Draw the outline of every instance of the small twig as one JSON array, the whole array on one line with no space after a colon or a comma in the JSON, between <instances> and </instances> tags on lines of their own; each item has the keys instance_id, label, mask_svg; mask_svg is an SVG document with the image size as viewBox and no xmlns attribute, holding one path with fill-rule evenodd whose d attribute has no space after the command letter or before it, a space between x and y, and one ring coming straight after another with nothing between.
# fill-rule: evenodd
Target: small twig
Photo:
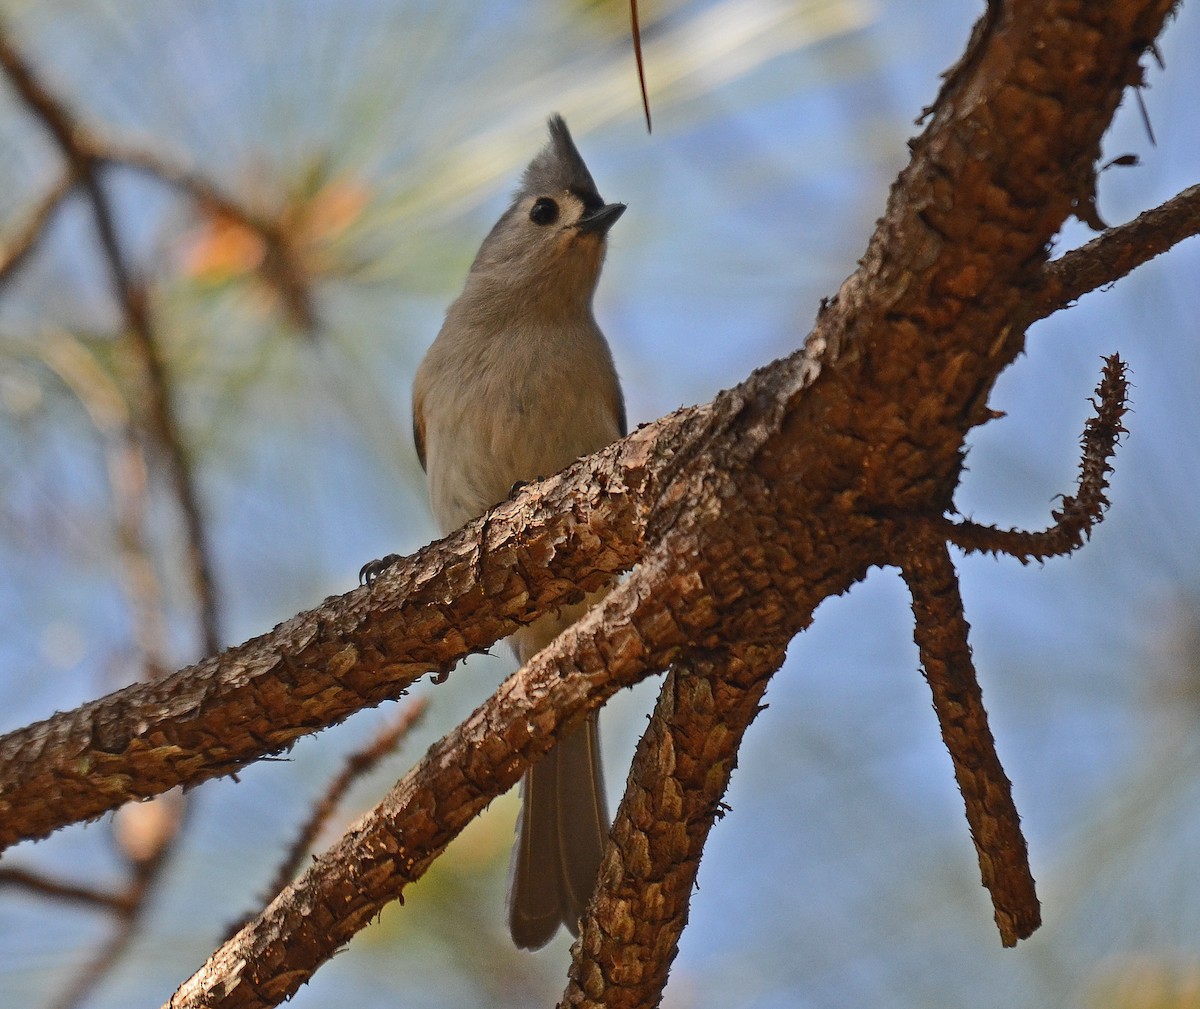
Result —
<instances>
[{"instance_id":1,"label":"small twig","mask_svg":"<svg viewBox=\"0 0 1200 1009\"><path fill-rule=\"evenodd\" d=\"M302 827L263 897L262 904L267 904L297 876L316 838L352 785L371 771L381 761L395 750L424 716L428 706L428 698L413 699L401 709L390 723L384 725L368 745L348 757L342 770L330 783L325 793L314 806L308 819Z\"/></svg>"},{"instance_id":2,"label":"small twig","mask_svg":"<svg viewBox=\"0 0 1200 1009\"><path fill-rule=\"evenodd\" d=\"M964 802L972 839L975 845L983 883L991 894L995 919L1004 947L1013 946L1040 926L1040 906L1029 866L1027 847L1007 777L996 751L968 643L968 630L957 576L945 543L932 535L914 541L900 568L911 593L915 624L914 638L920 650L923 671L933 696L933 704Z\"/></svg>"},{"instance_id":3,"label":"small twig","mask_svg":"<svg viewBox=\"0 0 1200 1009\"><path fill-rule=\"evenodd\" d=\"M1200 185L1194 185L1162 204L1143 213L1131 222L1109 228L1093 240L1049 263L1043 269L1041 284L1029 295L1022 327L1059 311L1089 292L1115 282L1180 242L1200 232Z\"/></svg>"},{"instance_id":4,"label":"small twig","mask_svg":"<svg viewBox=\"0 0 1200 1009\"><path fill-rule=\"evenodd\" d=\"M1126 364L1115 354L1106 358L1102 377L1092 402L1096 412L1086 423L1081 439L1082 453L1077 493L1063 498L1061 507L1052 511L1053 525L1042 531L1005 530L968 521L958 522L944 520L942 531L946 538L965 551L982 551L1013 556L1023 563L1067 554L1079 549L1090 536L1093 528L1100 522L1109 503L1105 493L1116 447L1126 428L1120 423L1127 410L1128 379Z\"/></svg>"},{"instance_id":5,"label":"small twig","mask_svg":"<svg viewBox=\"0 0 1200 1009\"><path fill-rule=\"evenodd\" d=\"M114 893L89 886L75 884L52 878L31 870L15 866L2 866L0 870L0 887L22 888L36 895L79 905L122 914L128 910L129 896L125 893Z\"/></svg>"},{"instance_id":6,"label":"small twig","mask_svg":"<svg viewBox=\"0 0 1200 1009\"><path fill-rule=\"evenodd\" d=\"M75 183L74 175L66 171L52 188L48 190L34 206L24 222L8 240L0 245L0 286L6 283L25 262L43 236L54 214L73 190Z\"/></svg>"}]
</instances>

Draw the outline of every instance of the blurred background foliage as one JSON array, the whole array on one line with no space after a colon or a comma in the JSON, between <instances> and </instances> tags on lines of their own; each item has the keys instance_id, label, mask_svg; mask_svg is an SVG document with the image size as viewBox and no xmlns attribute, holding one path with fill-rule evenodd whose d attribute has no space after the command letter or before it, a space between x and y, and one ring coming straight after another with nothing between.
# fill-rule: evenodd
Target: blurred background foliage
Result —
<instances>
[{"instance_id":1,"label":"blurred background foliage","mask_svg":"<svg viewBox=\"0 0 1200 1009\"><path fill-rule=\"evenodd\" d=\"M9 37L69 108L103 137L153 151L201 173L287 234L311 301L288 305L271 279L271 251L255 231L136 169L105 169L127 257L149 281L151 302L210 536L223 635L232 644L351 586L366 559L416 548L434 535L408 422L410 376L553 110L565 114L605 196L631 205L614 235L596 309L613 346L634 424L708 397L800 343L819 304L853 268L941 72L959 56L982 3L881 4L870 0L665 0L640 5L655 134L642 125L624 0L174 0L4 1ZM1132 433L1118 455L1110 517L1080 556L1038 569L972 557L961 565L977 663L1031 844L1047 925L1016 951L1001 951L917 663L904 589L889 570L824 605L767 694L771 705L750 732L729 797L733 810L714 831L665 1004L671 1007L1072 1006L1118 1009L1200 1006L1200 522L1197 518L1200 248L1193 242L1031 332L1027 354L1002 379L991 402L1008 416L975 433L958 507L984 521L1040 526L1074 477L1077 441L1103 353L1118 349L1133 365ZM54 215L46 239L0 295L0 731L72 706L140 676L136 616L118 574L121 546L106 453L132 408L116 307L83 200L75 195ZM323 784L390 713L371 710L239 775L198 788L179 844L128 955L84 1003L96 1007L157 1005L205 959L232 920L250 909ZM470 828L414 889L297 995L296 1006L552 1006L564 987L565 939L534 956L512 951L502 928L503 887L516 804L508 795ZM1165 71L1147 61L1154 147L1131 100L1107 140L1106 157L1135 152L1142 164L1102 175L1100 212L1118 223L1197 181L1200 12L1189 3L1161 41ZM112 929L105 916L8 889L0 891L0 1005L47 1005ZM158 613L170 668L198 658L195 604L182 560L180 515L160 472L151 468L141 528L161 591ZM432 706L401 752L359 784L322 845L491 690L512 664L500 647L422 692ZM0 86L0 244L62 171L58 152L6 85ZM99 885L119 879L122 865L108 820L8 852L3 862ZM614 801L654 690L619 696L606 717L606 763ZM1062 248L1089 237L1072 224Z\"/></svg>"}]
</instances>

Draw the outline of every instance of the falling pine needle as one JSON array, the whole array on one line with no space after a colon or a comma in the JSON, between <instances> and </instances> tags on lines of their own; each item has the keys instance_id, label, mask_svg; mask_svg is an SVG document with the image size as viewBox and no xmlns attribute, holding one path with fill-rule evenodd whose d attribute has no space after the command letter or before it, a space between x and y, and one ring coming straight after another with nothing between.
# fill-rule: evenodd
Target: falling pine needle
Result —
<instances>
[{"instance_id":1,"label":"falling pine needle","mask_svg":"<svg viewBox=\"0 0 1200 1009\"><path fill-rule=\"evenodd\" d=\"M1144 100L1142 86L1132 88L1134 92L1144 126L1151 146L1156 146L1156 140L1146 105Z\"/></svg>"},{"instance_id":2,"label":"falling pine needle","mask_svg":"<svg viewBox=\"0 0 1200 1009\"><path fill-rule=\"evenodd\" d=\"M637 71L648 133L652 132L651 114L645 77L641 42L637 0L630 0L632 35Z\"/></svg>"}]
</instances>

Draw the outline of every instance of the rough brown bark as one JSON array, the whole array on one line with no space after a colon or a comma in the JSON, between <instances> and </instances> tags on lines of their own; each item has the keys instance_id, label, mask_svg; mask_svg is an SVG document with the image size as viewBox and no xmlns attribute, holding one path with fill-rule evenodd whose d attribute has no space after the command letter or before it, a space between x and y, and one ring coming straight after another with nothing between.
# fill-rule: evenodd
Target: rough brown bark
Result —
<instances>
[{"instance_id":1,"label":"rough brown bark","mask_svg":"<svg viewBox=\"0 0 1200 1009\"><path fill-rule=\"evenodd\" d=\"M967 817L978 858L984 886L992 893L995 920L1004 945L1010 947L1040 926L1040 909L1009 781L997 753L973 666L957 577L946 545L936 541L917 545L903 573L912 594L916 640L946 747L952 758L956 780L965 801Z\"/></svg>"},{"instance_id":2,"label":"rough brown bark","mask_svg":"<svg viewBox=\"0 0 1200 1009\"><path fill-rule=\"evenodd\" d=\"M572 598L576 579L597 579L637 563L649 509L684 461L705 449L717 427L712 405L679 411L634 433L625 443L533 488L460 533L407 559L364 601L363 590L329 601L238 647L184 669L154 686L139 684L0 738L0 846L38 837L67 824L93 818L128 801L233 772L257 758L281 751L301 736L335 724L359 708L397 697L427 669L447 670L463 655L486 648L518 622ZM1046 265L1036 295L1026 303L1024 325L1058 311L1087 291L1114 281L1200 229L1200 186ZM368 624L377 643L354 656L345 643L360 638ZM342 653L354 664L355 679L347 681L331 658ZM822 318L809 341L817 347L831 337L831 327ZM475 579L486 579L491 595L482 606ZM428 638L429 633L444 633L451 621L460 637ZM302 677L306 689L274 689ZM769 370L781 374L796 362L791 358ZM114 731L129 735L125 745L111 741Z\"/></svg>"},{"instance_id":3,"label":"rough brown bark","mask_svg":"<svg viewBox=\"0 0 1200 1009\"><path fill-rule=\"evenodd\" d=\"M968 430L990 417L986 399L999 372L1019 354L1030 315L1053 310L1046 259L1050 242L1070 212L1092 217L1093 170L1100 140L1126 87L1140 82L1139 60L1173 6L1168 0L992 3L945 85L857 271L822 310L803 351L760 371L704 408L682 411L542 484L384 575L373 591L358 590L173 678L119 694L0 739L0 844L93 816L128 798L227 772L369 704L397 695L427 668L442 670L536 616L638 562L634 575L451 735L365 820L205 965L171 1002L175 1006L270 1006L291 992L428 864L471 816L518 778L525 765L616 689L667 665L786 638L804 627L823 598L845 590L874 565L910 561L911 525L926 528L951 508ZM621 1004L622 957L628 935L602 926L615 891L604 890L575 977L593 1005ZM680 921L678 911L648 923L627 951L656 958L637 974L647 1003L658 999ZM605 879L642 872L633 843L614 848ZM661 776L651 803L668 813L673 779Z\"/></svg>"},{"instance_id":4,"label":"rough brown bark","mask_svg":"<svg viewBox=\"0 0 1200 1009\"><path fill-rule=\"evenodd\" d=\"M641 433L592 464L591 480L553 477L446 540L425 548L371 590L358 589L283 623L270 632L155 682L137 684L0 738L0 847L45 834L68 823L93 818L128 801L233 772L262 755L281 751L300 736L335 723L363 707L396 698L429 669L447 671L464 655L484 649L532 617L610 579L637 560L649 438ZM642 477L631 486L617 475L601 483L605 470ZM582 481L592 488L581 496L576 492Z\"/></svg>"},{"instance_id":5,"label":"rough brown bark","mask_svg":"<svg viewBox=\"0 0 1200 1009\"><path fill-rule=\"evenodd\" d=\"M716 493L706 514L725 532L704 545L703 575L697 574L695 552L669 547L673 535L601 604L502 685L496 695L431 750L370 815L357 823L256 919L234 936L172 997L171 1009L208 1006L249 1009L274 1005L294 992L304 980L423 872L457 833L495 797L513 786L530 763L615 692L676 661L688 649L723 649L723 641L786 641L797 618L806 622L827 589L822 582L810 587L793 564L781 570L765 536L749 534L745 522L759 522L760 512L728 507L733 495Z\"/></svg>"},{"instance_id":6,"label":"rough brown bark","mask_svg":"<svg viewBox=\"0 0 1200 1009\"><path fill-rule=\"evenodd\" d=\"M217 1005L242 1009L275 1005L293 993L311 972L378 914L386 902L400 897L405 886L419 877L456 834L493 799L515 784L529 764L619 688L634 683L649 670L669 662L697 629L693 621L701 585L686 589L675 599L680 615L646 590L650 579L662 573L640 569L597 608L502 685L493 699L441 741L394 787L376 809L350 828L339 843L321 856L256 919L234 936L171 998L171 1009Z\"/></svg>"},{"instance_id":7,"label":"rough brown bark","mask_svg":"<svg viewBox=\"0 0 1200 1009\"><path fill-rule=\"evenodd\" d=\"M1068 306L1087 293L1112 283L1171 248L1183 239L1200 233L1200 185L1193 185L1158 207L1146 211L1125 225L1108 229L1083 247L1066 253L1059 259L1046 265L1039 288L1029 298L1026 325Z\"/></svg>"},{"instance_id":8,"label":"rough brown bark","mask_svg":"<svg viewBox=\"0 0 1200 1009\"><path fill-rule=\"evenodd\" d=\"M718 650L677 665L663 687L654 716L638 748L593 902L578 941L562 1006L580 1009L603 1006L646 1009L659 1003L686 922L703 850L713 823L724 815L723 800L745 731L761 709L760 702L771 676L783 662L784 646L777 643Z\"/></svg>"}]
</instances>

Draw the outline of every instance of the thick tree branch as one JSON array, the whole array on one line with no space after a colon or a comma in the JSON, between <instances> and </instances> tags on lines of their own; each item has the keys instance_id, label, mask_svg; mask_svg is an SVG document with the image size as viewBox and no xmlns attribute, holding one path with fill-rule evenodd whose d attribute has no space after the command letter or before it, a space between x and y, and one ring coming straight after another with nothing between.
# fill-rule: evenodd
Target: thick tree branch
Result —
<instances>
[{"instance_id":1,"label":"thick tree branch","mask_svg":"<svg viewBox=\"0 0 1200 1009\"><path fill-rule=\"evenodd\" d=\"M237 1009L273 1005L296 990L306 977L420 874L472 817L517 781L527 766L611 695L684 657L744 641L783 642L808 622L819 599L848 585L835 562L801 571L794 566L780 566L772 542L778 530L771 522L757 526L766 485L751 478L742 488L757 499L747 518L733 494L719 492L702 514L689 507L673 532L604 601L502 685L492 699L430 750L370 816L349 829L343 839L227 944L172 998L171 1008ZM766 680L780 644L728 665L725 674ZM696 542L690 524L700 522L713 533L693 552L681 547ZM730 477L713 471L714 491Z\"/></svg>"},{"instance_id":2,"label":"thick tree branch","mask_svg":"<svg viewBox=\"0 0 1200 1009\"><path fill-rule=\"evenodd\" d=\"M682 448L711 411L698 409L677 413L565 473L534 486L447 539L427 547L380 579L373 590L358 589L281 624L274 631L152 683L137 683L81 707L0 737L0 847L43 835L66 824L95 817L128 801L233 772L261 755L281 751L302 735L335 724L359 709L398 697L429 669L448 670L465 655L482 650L539 614L609 580L638 561L646 512L640 498L650 492L649 457L655 443Z\"/></svg>"},{"instance_id":3,"label":"thick tree branch","mask_svg":"<svg viewBox=\"0 0 1200 1009\"><path fill-rule=\"evenodd\" d=\"M1007 777L996 751L968 643L968 630L957 576L946 545L931 536L914 542L901 571L911 592L917 645L946 748L950 754L979 861L983 883L991 895L996 923L1005 947L1029 936L1041 924L1040 907L1029 865L1027 848Z\"/></svg>"},{"instance_id":4,"label":"thick tree branch","mask_svg":"<svg viewBox=\"0 0 1200 1009\"><path fill-rule=\"evenodd\" d=\"M1139 5L1092 4L1078 26L1051 4L1017 4L994 57L979 52L969 101L957 103L954 87L919 142L860 270L822 314L805 351L763 370L709 408L678 413L632 435L628 442L532 490L383 579L370 598L360 591L281 625L277 631L182 672L155 689L136 687L0 739L0 803L7 803L0 844L98 814L122 801L231 771L363 706L399 694L425 668L446 668L462 655L490 644L520 621L567 599L577 578L600 580L637 562L643 525L653 509L655 528L667 528L689 502L689 464L728 452L760 469L777 491L772 503L785 510L794 542L778 541L780 561L793 569L829 552L850 576L874 561L864 549L842 547L876 511L922 513L948 505L958 470L963 434L983 415L989 383L1021 345L1011 325L1023 290L1072 201L1057 190L1094 149L1126 82L1137 77L1136 53L1153 38L1170 3ZM1036 52L1046 63L1012 62L1012 52ZM816 543L809 529L825 529L840 542ZM1021 154L1023 136L1031 131L1044 141ZM586 527L597 522L607 543ZM441 640L451 626L462 636Z\"/></svg>"},{"instance_id":5,"label":"thick tree branch","mask_svg":"<svg viewBox=\"0 0 1200 1009\"><path fill-rule=\"evenodd\" d=\"M823 312L836 317L837 343L828 347L826 378L838 389L797 404L763 469L773 479L808 462L813 431L833 428L823 448L845 467L846 504L907 512L947 509L960 472L963 434L987 418L986 400L995 378L1023 347L1026 292L1039 281L1051 240L1077 204L1098 156L1100 140L1126 87L1141 81L1139 57L1153 41L1173 4L1167 0L1078 4L1048 0L1020 0L991 6L972 40L972 50L946 82L925 132L911 143L912 159L895 183L886 211L855 274Z\"/></svg>"},{"instance_id":6,"label":"thick tree branch","mask_svg":"<svg viewBox=\"0 0 1200 1009\"><path fill-rule=\"evenodd\" d=\"M704 845L714 822L725 814L722 802L744 733L761 708L760 702L771 676L784 661L783 642L764 645L737 646L691 657L668 676L649 726L638 746L624 799L616 815L596 894L578 940L562 1006L644 1009L658 1005L686 922Z\"/></svg>"},{"instance_id":7,"label":"thick tree branch","mask_svg":"<svg viewBox=\"0 0 1200 1009\"><path fill-rule=\"evenodd\" d=\"M314 969L374 918L384 904L396 898L487 803L514 785L529 764L619 688L630 685L668 664L694 632L692 604L705 601L708 589L695 582L681 586L679 614L648 594L649 585L658 571L642 567L607 597L603 603L503 684L492 699L440 742L394 787L374 811L347 831L343 838L268 906L261 916L228 941L169 1001L170 1009L249 1009L272 1006L292 994ZM646 643L652 639L667 642L654 651Z\"/></svg>"},{"instance_id":8,"label":"thick tree branch","mask_svg":"<svg viewBox=\"0 0 1200 1009\"><path fill-rule=\"evenodd\" d=\"M345 685L324 666L369 619L364 609L328 602L319 609L301 614L269 634L181 671L154 688L139 684L0 738L0 845L42 835L76 820L93 818L125 801L233 771L255 758L282 750L301 735L335 723L359 708L397 696L427 668L420 659L404 673L409 679L365 692L337 693ZM573 591L569 583L589 572L612 573L635 564L653 486L660 487L715 436L711 407L678 412L638 431L612 460L607 453L575 469L569 478L547 482L494 512L486 524L489 541L476 548L469 532L446 554L447 559L467 554L475 559L454 568L440 588L432 583L422 586L440 609L431 622L442 628L451 617L462 633L462 642L426 654L429 668L449 669L460 656L485 648L504 634L475 598L458 605L455 592L469 598L479 590L474 574L488 581L538 575L540 565L554 565L553 575L520 590L541 593L527 608L500 605L495 616L517 620L563 602ZM408 610L376 614L370 621L375 633L404 653L430 624L427 615L409 625ZM130 751L91 749L93 723L103 738L124 722L143 727L140 738L150 739L161 726L160 746L134 745L139 733L129 735ZM1071 272L1112 280L1097 252L1100 238L1057 262L1071 265ZM281 698L264 687L288 664L315 686ZM441 562L433 546L384 581L412 586L418 570L429 572ZM810 358L796 355L770 369L773 376L816 375L818 367ZM111 766L120 777L88 783L70 780L83 769ZM247 722L272 729L222 741L222 727ZM381 651L359 655L364 680L387 664ZM815 349L837 337L825 314L809 340ZM575 524L591 509L607 540ZM408 589L373 597L380 607L393 605ZM194 731L174 733L171 724L186 716ZM596 486L611 488L612 494L595 493ZM528 548L542 534L547 541ZM1158 221L1176 219L1155 213ZM659 460L672 460L669 471Z\"/></svg>"}]
</instances>

